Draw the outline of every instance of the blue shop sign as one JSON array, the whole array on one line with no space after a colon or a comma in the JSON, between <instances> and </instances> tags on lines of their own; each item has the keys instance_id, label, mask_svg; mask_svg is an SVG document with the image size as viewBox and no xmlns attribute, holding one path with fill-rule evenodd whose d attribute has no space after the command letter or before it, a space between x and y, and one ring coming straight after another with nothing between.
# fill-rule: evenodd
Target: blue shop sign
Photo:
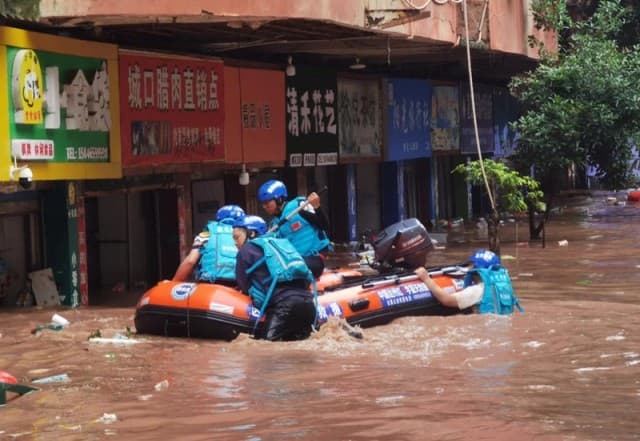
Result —
<instances>
[{"instance_id":1,"label":"blue shop sign","mask_svg":"<svg viewBox=\"0 0 640 441\"><path fill-rule=\"evenodd\" d=\"M387 99L387 160L402 160L431 157L431 109L432 87L428 80L402 79L395 79L387 79L386 83Z\"/></svg>"}]
</instances>

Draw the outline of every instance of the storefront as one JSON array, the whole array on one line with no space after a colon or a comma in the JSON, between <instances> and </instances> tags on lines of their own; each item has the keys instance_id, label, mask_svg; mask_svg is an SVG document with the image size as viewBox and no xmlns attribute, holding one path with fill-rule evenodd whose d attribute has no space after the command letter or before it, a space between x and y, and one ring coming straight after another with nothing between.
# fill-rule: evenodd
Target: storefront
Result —
<instances>
[{"instance_id":1,"label":"storefront","mask_svg":"<svg viewBox=\"0 0 640 441\"><path fill-rule=\"evenodd\" d=\"M27 273L35 271L49 271L55 281L46 294L52 304L62 303L73 306L87 302L88 294L83 216L83 181L87 179L117 179L121 177L119 107L119 100L113 84L117 84L117 49L113 45L93 43L3 27L0 33L0 71L7 87L0 89L0 105L5 108L7 117L0 121L0 142L4 149L0 151L0 168L7 171L8 182L1 184L2 191L21 201L0 197L0 212L11 213L3 216L2 227L8 250L10 266L27 292ZM20 302L20 297L13 294L3 303L12 305ZM39 302L39 291L34 297L22 303ZM18 203L18 212L5 208ZM24 195L26 188L32 194Z\"/></svg>"},{"instance_id":2,"label":"storefront","mask_svg":"<svg viewBox=\"0 0 640 441\"><path fill-rule=\"evenodd\" d=\"M387 147L385 156L387 160L383 166L383 188L389 190L383 192L383 217L385 226L406 218L413 217L419 218L424 224L428 225L433 216L431 198L430 167L431 147L431 114L432 88L430 82L426 80L393 78L385 80L386 126Z\"/></svg>"},{"instance_id":3,"label":"storefront","mask_svg":"<svg viewBox=\"0 0 640 441\"><path fill-rule=\"evenodd\" d=\"M380 78L373 76L361 76L344 74L338 77L338 112L339 158L340 164L346 164L350 166L348 174L349 179L355 179L355 185L348 181L347 189L355 188L355 195L350 193L348 206L350 241L356 240L363 232L380 230L383 226L382 215L383 183L380 178L383 147L382 83Z\"/></svg>"},{"instance_id":4,"label":"storefront","mask_svg":"<svg viewBox=\"0 0 640 441\"><path fill-rule=\"evenodd\" d=\"M482 84L474 84L475 117L477 126L477 134L483 159L488 159L493 155L494 147L494 107L493 88ZM461 83L460 88L460 123L461 127L460 146L460 151L463 158L459 163L479 159L474 123L474 113L472 109L472 105L470 89L468 83ZM466 198L466 204L460 197L456 198L457 208L456 216L467 218L485 216L490 210L489 202L484 188L467 185L464 194Z\"/></svg>"},{"instance_id":5,"label":"storefront","mask_svg":"<svg viewBox=\"0 0 640 441\"><path fill-rule=\"evenodd\" d=\"M434 211L434 221L447 220L466 214L466 185L462 177L452 175L451 172L455 166L461 162L460 151L460 104L459 89L457 84L443 83L434 83L432 96L431 117L432 132L431 132L433 189Z\"/></svg>"}]
</instances>

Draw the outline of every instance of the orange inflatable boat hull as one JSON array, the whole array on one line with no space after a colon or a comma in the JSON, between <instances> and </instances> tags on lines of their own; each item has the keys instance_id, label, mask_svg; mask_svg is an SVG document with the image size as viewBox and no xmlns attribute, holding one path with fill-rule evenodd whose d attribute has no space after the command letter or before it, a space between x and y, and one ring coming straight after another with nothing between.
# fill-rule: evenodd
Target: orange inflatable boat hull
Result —
<instances>
[{"instance_id":1,"label":"orange inflatable boat hull","mask_svg":"<svg viewBox=\"0 0 640 441\"><path fill-rule=\"evenodd\" d=\"M135 318L136 332L172 336L186 336L232 340L240 333L252 333L259 312L252 304L248 296L230 287L215 284L162 281L145 293L137 304ZM441 306L424 284L413 275L365 277L355 272L335 272L331 275L326 274L319 280L318 311L318 320L321 325L331 316L344 317L348 323L365 327L386 323L398 317L409 315L438 314L450 314L458 311ZM462 290L463 282L459 277L442 274L432 276L435 281L446 290L457 291Z\"/></svg>"}]
</instances>

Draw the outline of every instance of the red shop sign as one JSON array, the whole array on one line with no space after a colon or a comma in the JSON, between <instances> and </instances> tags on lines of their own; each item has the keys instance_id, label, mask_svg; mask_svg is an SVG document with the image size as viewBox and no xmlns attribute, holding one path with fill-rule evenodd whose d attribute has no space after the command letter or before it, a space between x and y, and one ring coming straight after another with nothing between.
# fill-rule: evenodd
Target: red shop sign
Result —
<instances>
[{"instance_id":1,"label":"red shop sign","mask_svg":"<svg viewBox=\"0 0 640 441\"><path fill-rule=\"evenodd\" d=\"M121 114L122 158L123 166L140 165L154 165L224 160L224 102L223 65L222 61L121 51L119 55L120 103Z\"/></svg>"}]
</instances>

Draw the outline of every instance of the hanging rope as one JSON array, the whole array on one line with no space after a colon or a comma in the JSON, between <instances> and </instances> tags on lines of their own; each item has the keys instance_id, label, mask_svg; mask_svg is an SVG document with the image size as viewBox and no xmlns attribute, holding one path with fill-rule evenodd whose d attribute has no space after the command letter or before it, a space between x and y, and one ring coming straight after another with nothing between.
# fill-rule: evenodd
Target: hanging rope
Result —
<instances>
[{"instance_id":1,"label":"hanging rope","mask_svg":"<svg viewBox=\"0 0 640 441\"><path fill-rule=\"evenodd\" d=\"M489 184L484 165L482 153L480 144L476 113L475 100L471 62L469 35L468 23L467 0L462 0L465 33L466 51L468 71L469 87L470 91L472 115L476 145L481 170L486 189L491 203L492 210L497 218L497 210L493 195Z\"/></svg>"}]
</instances>

